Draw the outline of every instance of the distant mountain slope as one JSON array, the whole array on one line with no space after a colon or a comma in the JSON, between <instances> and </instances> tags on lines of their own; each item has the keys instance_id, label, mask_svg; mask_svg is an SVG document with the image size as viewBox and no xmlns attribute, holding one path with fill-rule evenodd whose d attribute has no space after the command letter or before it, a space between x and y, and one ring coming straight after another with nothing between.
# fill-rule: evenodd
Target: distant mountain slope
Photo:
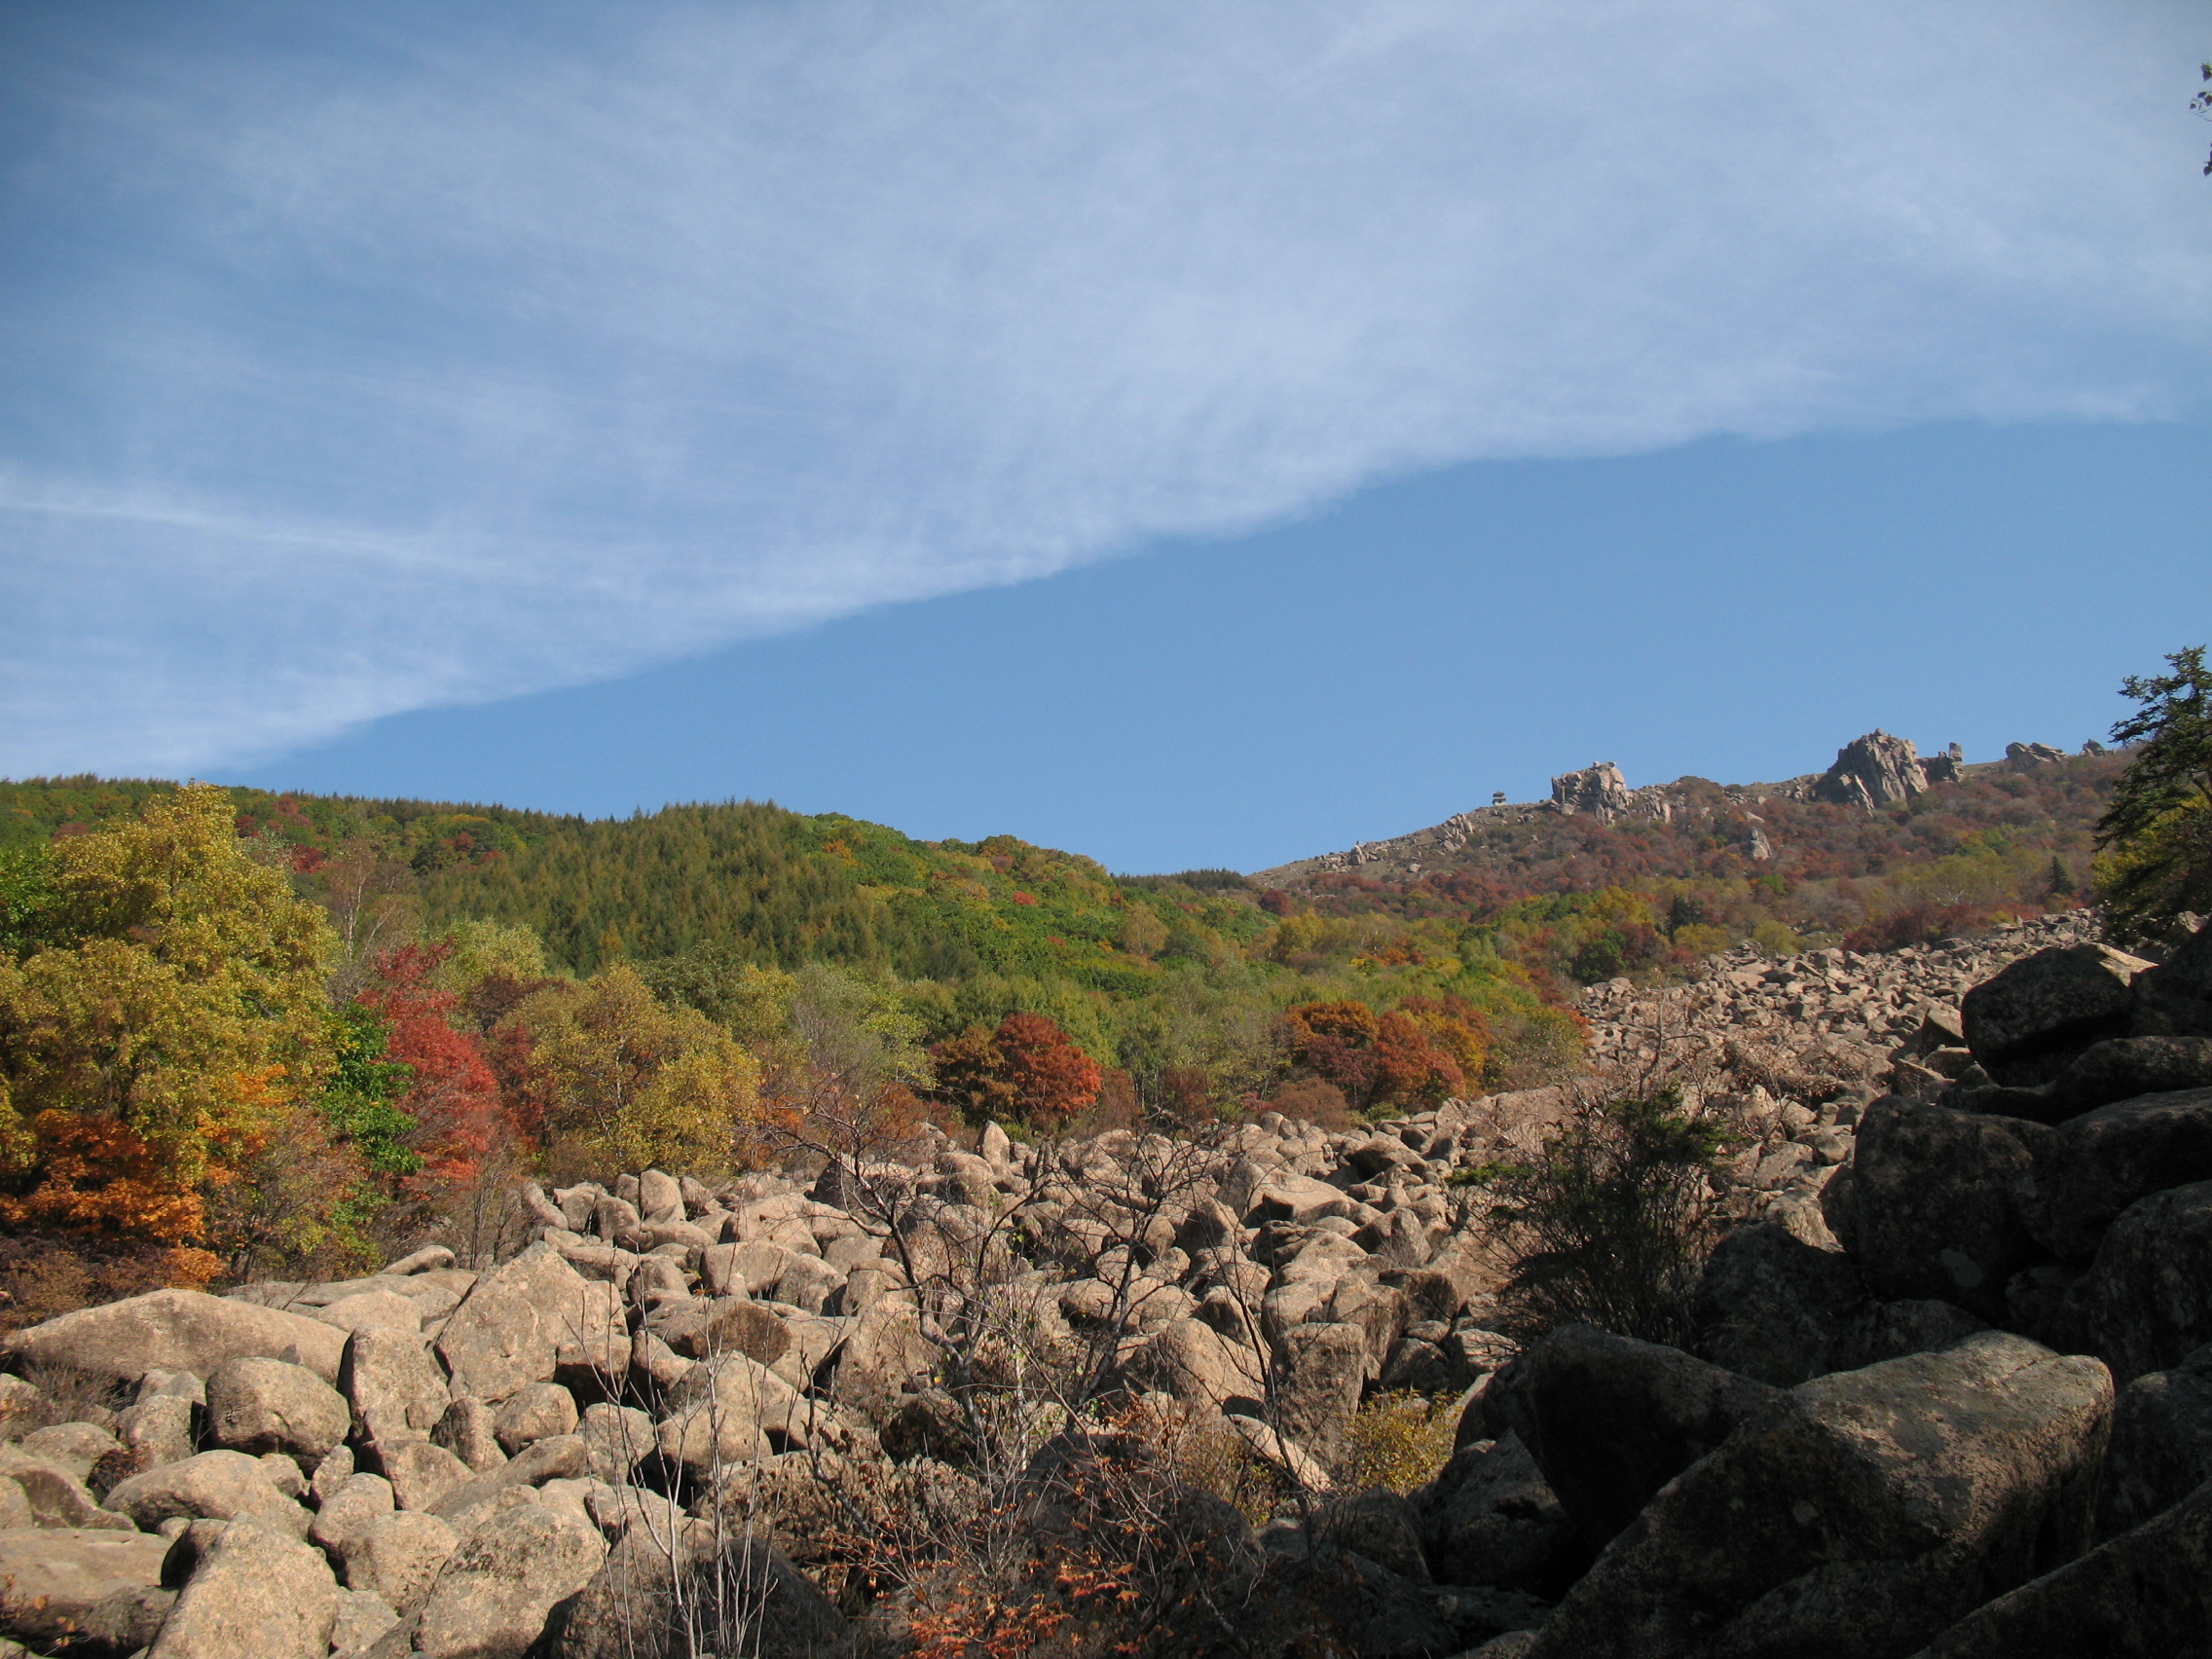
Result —
<instances>
[{"instance_id":1,"label":"distant mountain slope","mask_svg":"<svg viewBox=\"0 0 2212 1659\"><path fill-rule=\"evenodd\" d=\"M816 959L887 969L908 977L958 979L985 973L1071 979L1088 988L1136 994L1155 984L1168 962L1240 944L1268 925L1235 871L1187 872L1189 877L1116 878L1094 861L997 835L977 843L918 841L894 830L835 814L808 816L757 801L680 805L620 820L588 820L481 805L322 796L233 789L240 829L289 850L294 870L312 883L334 862L365 843L404 869L432 928L464 916L522 924L538 933L554 962L587 975L614 955L650 960L713 945L737 945L749 959L792 968ZM81 778L0 784L0 846L42 842L135 810L150 795L175 787L163 781ZM1128 926L1132 902L1160 914L1158 927Z\"/></svg>"},{"instance_id":2,"label":"distant mountain slope","mask_svg":"<svg viewBox=\"0 0 2212 1659\"><path fill-rule=\"evenodd\" d=\"M1254 873L1253 885L1281 894L1266 903L1343 916L1381 911L1411 917L1451 911L1494 924L1585 980L1603 977L1606 951L1577 964L1527 937L1587 912L1608 893L1639 894L1651 911L1641 941L1630 937L1618 967L1651 966L1679 936L1701 949L1753 936L1763 923L1772 948L1793 948L1782 932L1881 944L1970 929L1992 917L2067 904L2087 882L2095 824L2127 758L2109 752L2065 757L2044 749L2002 761L1936 767L1956 774L1874 808L1824 798L1823 773L1774 783L1725 786L1695 778L1626 792L1604 764L1556 780L1554 801L1475 807L1433 828Z\"/></svg>"},{"instance_id":3,"label":"distant mountain slope","mask_svg":"<svg viewBox=\"0 0 2212 1659\"><path fill-rule=\"evenodd\" d=\"M1869 738L1867 780L1844 789L1812 774L1774 785L1722 786L1696 778L1634 791L1609 766L1563 776L1554 801L1477 807L1432 829L1260 872L1194 871L1171 877L1116 877L1092 860L1006 837L928 842L838 814L802 815L761 802L679 806L600 822L494 806L233 792L240 829L290 865L304 890L332 903L348 883L405 891L432 933L470 916L530 927L560 968L587 975L617 956L645 962L705 953L788 968L822 959L908 980L937 1029L1020 1008L1049 1012L1109 1046L1137 1028L1185 1031L1307 996L1547 996L1624 973L1668 977L1737 941L1779 952L1843 940L1864 949L1938 937L2075 903L2088 877L2092 829L2125 757L2024 753L2017 761L1934 767L1944 778L1924 781L1899 740ZM41 842L128 811L166 783L75 778L0 785L0 845Z\"/></svg>"}]
</instances>

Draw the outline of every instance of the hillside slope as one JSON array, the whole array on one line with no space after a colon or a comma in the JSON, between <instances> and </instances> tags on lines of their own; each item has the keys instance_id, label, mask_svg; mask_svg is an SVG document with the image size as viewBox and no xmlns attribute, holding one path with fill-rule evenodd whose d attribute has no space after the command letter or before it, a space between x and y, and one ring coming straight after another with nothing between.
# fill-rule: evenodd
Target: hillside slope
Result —
<instances>
[{"instance_id":1,"label":"hillside slope","mask_svg":"<svg viewBox=\"0 0 2212 1659\"><path fill-rule=\"evenodd\" d=\"M1894 766L1912 747L1878 733L1846 748L1835 768L1776 783L1727 786L1693 777L1633 791L1607 763L1557 778L1552 800L1473 808L1432 828L1254 873L1252 883L1280 895L1270 906L1336 915L1458 916L1493 927L1506 955L1587 983L1636 970L1660 970L1751 940L1778 952L1845 941L1865 949L1924 941L2073 903L2087 882L2095 825L2128 757L2104 752L2069 757L2030 745L2003 761L1965 765L1936 756L1904 792L1892 777L1888 800L1854 795L1852 767L1877 772L1862 746L1882 742Z\"/></svg>"}]
</instances>

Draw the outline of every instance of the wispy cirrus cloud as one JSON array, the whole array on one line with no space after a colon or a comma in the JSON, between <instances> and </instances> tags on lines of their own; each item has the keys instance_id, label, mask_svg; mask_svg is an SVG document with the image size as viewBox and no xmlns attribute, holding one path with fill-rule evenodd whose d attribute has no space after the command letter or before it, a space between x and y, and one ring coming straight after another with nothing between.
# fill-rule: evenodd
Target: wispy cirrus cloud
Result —
<instances>
[{"instance_id":1,"label":"wispy cirrus cloud","mask_svg":"<svg viewBox=\"0 0 2212 1659\"><path fill-rule=\"evenodd\" d=\"M1620 453L1723 432L1757 436L1943 418L2134 420L2171 414L2199 396L2212 356L2212 234L2180 108L2195 46L2192 8L1698 0L1563 8L1523 0L1097 6L824 0L822 4L521 9L460 25L447 8L380 12L381 24L211 6L158 40L105 29L97 9L53 7L24 28L9 97L23 109L0 188L25 237L5 266L11 374L0 417L0 771L185 769L265 756L394 711L568 683L876 605L1038 575L1161 535L1216 534L1302 511L1382 475L1470 459Z\"/></svg>"}]
</instances>

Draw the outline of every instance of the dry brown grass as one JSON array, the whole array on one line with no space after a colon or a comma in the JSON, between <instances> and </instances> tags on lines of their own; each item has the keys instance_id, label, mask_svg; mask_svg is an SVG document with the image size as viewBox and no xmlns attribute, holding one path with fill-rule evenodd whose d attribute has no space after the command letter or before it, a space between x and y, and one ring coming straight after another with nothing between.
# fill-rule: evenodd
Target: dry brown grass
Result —
<instances>
[{"instance_id":1,"label":"dry brown grass","mask_svg":"<svg viewBox=\"0 0 2212 1659\"><path fill-rule=\"evenodd\" d=\"M0 1239L0 1332L18 1330L73 1310L169 1287L203 1288L216 1275L221 1264L207 1251L50 1235L27 1235Z\"/></svg>"}]
</instances>

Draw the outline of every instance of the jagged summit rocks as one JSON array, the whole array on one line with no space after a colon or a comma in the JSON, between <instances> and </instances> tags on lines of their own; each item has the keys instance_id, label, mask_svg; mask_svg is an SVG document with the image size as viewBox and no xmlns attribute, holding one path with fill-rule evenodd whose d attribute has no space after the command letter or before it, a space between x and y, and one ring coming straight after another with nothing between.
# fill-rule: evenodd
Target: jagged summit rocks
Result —
<instances>
[{"instance_id":1,"label":"jagged summit rocks","mask_svg":"<svg viewBox=\"0 0 2212 1659\"><path fill-rule=\"evenodd\" d=\"M1812 786L1814 798L1874 811L1886 806L1900 805L1928 790L1929 776L1912 742L1878 729L1852 742L1839 751L1835 763Z\"/></svg>"},{"instance_id":2,"label":"jagged summit rocks","mask_svg":"<svg viewBox=\"0 0 2212 1659\"><path fill-rule=\"evenodd\" d=\"M1616 763L1604 761L1551 779L1550 804L1562 812L1586 814L1607 824L1628 812L1634 795Z\"/></svg>"}]
</instances>

